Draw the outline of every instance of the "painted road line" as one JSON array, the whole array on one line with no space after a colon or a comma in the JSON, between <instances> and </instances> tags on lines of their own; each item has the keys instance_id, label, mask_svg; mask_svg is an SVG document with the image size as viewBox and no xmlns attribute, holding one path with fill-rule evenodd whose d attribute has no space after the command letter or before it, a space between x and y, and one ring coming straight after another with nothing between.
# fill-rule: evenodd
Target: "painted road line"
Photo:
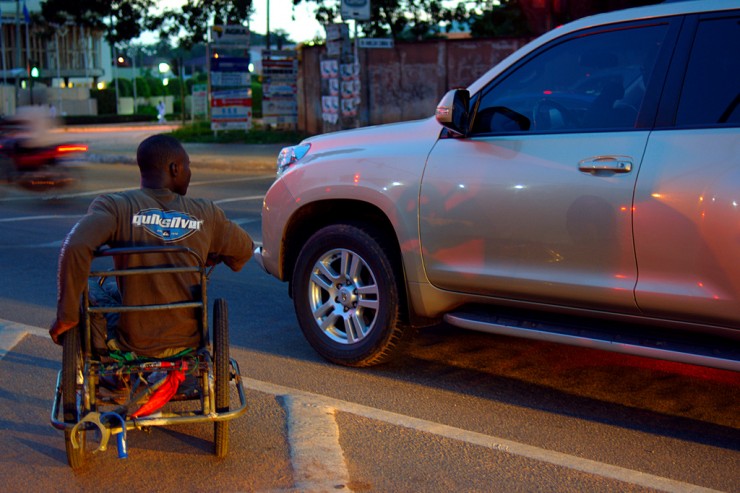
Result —
<instances>
[{"instance_id":1,"label":"painted road line","mask_svg":"<svg viewBox=\"0 0 740 493\"><path fill-rule=\"evenodd\" d=\"M0 245L0 249L7 250L22 250L40 248L50 248L61 249L64 240L57 240L52 242L33 244Z\"/></svg>"},{"instance_id":2,"label":"painted road line","mask_svg":"<svg viewBox=\"0 0 740 493\"><path fill-rule=\"evenodd\" d=\"M335 417L335 409L329 406L318 405L300 396L283 395L279 396L287 413L288 442L291 452L291 460L294 472L294 489L303 492L351 491L349 486L350 477L339 441L339 430Z\"/></svg>"},{"instance_id":3,"label":"painted road line","mask_svg":"<svg viewBox=\"0 0 740 493\"><path fill-rule=\"evenodd\" d=\"M218 200L215 200L214 203L219 204L234 202L240 201L259 200L263 200L265 195L254 195L252 196L248 196L236 197Z\"/></svg>"},{"instance_id":4,"label":"painted road line","mask_svg":"<svg viewBox=\"0 0 740 493\"><path fill-rule=\"evenodd\" d=\"M27 216L4 218L0 218L0 223L14 222L29 221L39 220L56 219L61 219L68 218L77 219L83 216L79 214L70 215L49 215L31 216Z\"/></svg>"},{"instance_id":5,"label":"painted road line","mask_svg":"<svg viewBox=\"0 0 740 493\"><path fill-rule=\"evenodd\" d=\"M0 198L0 202L5 201L17 201L46 200L53 200L84 197L139 189L138 185L137 187L131 187L113 188L70 193L64 193L49 195L25 195L10 197ZM272 177L272 175L253 176L213 180L193 181L188 185L191 187L224 183L228 183L263 180ZM243 200L262 200L264 195L258 196L242 197L231 199L225 199L221 201L216 201L216 203Z\"/></svg>"},{"instance_id":6,"label":"painted road line","mask_svg":"<svg viewBox=\"0 0 740 493\"><path fill-rule=\"evenodd\" d=\"M1 359L28 334L44 337L49 337L48 330L36 327L0 319L0 359Z\"/></svg>"},{"instance_id":7,"label":"painted road line","mask_svg":"<svg viewBox=\"0 0 740 493\"><path fill-rule=\"evenodd\" d=\"M243 377L243 387L265 393L280 396L289 396L320 408L329 408L374 420L419 431L425 432L506 453L575 470L589 474L662 491L676 493L718 493L716 490L587 459L537 447L497 437L474 432L442 424L336 399L270 383Z\"/></svg>"}]
</instances>

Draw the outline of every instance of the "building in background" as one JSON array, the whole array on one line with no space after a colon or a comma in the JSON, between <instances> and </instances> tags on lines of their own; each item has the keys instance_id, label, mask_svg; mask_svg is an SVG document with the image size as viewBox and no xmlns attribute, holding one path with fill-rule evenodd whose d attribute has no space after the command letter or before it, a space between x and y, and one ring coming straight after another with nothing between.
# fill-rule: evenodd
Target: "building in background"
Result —
<instances>
[{"instance_id":1,"label":"building in background","mask_svg":"<svg viewBox=\"0 0 740 493\"><path fill-rule=\"evenodd\" d=\"M45 105L54 106L54 111L60 115L97 115L97 102L90 97L90 89L110 79L111 51L100 32L94 32L70 23L56 27L50 37L44 34L42 26L33 22L33 14L40 11L40 0L0 1L0 75L0 115L14 115L16 107L28 105Z\"/></svg>"}]
</instances>

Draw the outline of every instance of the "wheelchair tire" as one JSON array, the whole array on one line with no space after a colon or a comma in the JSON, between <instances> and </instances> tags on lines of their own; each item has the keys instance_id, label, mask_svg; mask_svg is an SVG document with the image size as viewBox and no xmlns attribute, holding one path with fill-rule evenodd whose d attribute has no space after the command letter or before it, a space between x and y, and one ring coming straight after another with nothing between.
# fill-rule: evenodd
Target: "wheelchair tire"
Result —
<instances>
[{"instance_id":1,"label":"wheelchair tire","mask_svg":"<svg viewBox=\"0 0 740 493\"><path fill-rule=\"evenodd\" d=\"M229 382L230 378L229 369L230 364L228 326L228 312L226 300L220 298L215 300L213 314L213 355L214 367L216 412L228 412L230 403L229 388ZM214 442L215 448L214 452L217 457L222 458L226 456L228 451L229 427L228 421L215 421L214 426Z\"/></svg>"},{"instance_id":2,"label":"wheelchair tire","mask_svg":"<svg viewBox=\"0 0 740 493\"><path fill-rule=\"evenodd\" d=\"M77 423L82 417L80 411L81 398L80 400L81 387L78 383L78 377L82 371L82 353L79 327L75 326L64 335L62 365L62 398L64 423ZM69 466L73 469L79 469L84 465L85 459L86 433L78 430L77 443L79 447L75 448L72 441L72 430L65 430L65 440L66 452Z\"/></svg>"}]
</instances>

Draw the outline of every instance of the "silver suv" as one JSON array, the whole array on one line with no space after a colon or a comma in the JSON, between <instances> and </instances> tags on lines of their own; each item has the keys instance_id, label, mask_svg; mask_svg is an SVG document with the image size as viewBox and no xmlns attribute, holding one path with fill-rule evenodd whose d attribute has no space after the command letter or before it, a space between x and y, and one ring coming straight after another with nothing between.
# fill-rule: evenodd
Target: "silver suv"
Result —
<instances>
[{"instance_id":1,"label":"silver suv","mask_svg":"<svg viewBox=\"0 0 740 493\"><path fill-rule=\"evenodd\" d=\"M300 326L310 344L327 360L350 366L367 366L385 361L401 352L416 328L442 321L462 328L548 340L731 369L740 369L740 0L705 0L668 3L594 16L554 29L502 61L469 87L445 94L433 118L321 135L284 149L278 159L278 178L263 199L263 245L256 254L266 272L288 282Z\"/></svg>"}]
</instances>

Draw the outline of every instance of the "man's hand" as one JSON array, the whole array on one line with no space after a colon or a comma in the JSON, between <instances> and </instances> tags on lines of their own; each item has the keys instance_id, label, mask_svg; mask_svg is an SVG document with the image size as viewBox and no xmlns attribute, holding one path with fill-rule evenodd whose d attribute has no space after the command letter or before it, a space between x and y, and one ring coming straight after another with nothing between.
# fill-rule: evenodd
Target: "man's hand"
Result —
<instances>
[{"instance_id":1,"label":"man's hand","mask_svg":"<svg viewBox=\"0 0 740 493\"><path fill-rule=\"evenodd\" d=\"M64 322L57 319L53 323L50 329L49 328L49 333L53 342L59 345L62 345L60 338L62 334L74 327L78 322Z\"/></svg>"},{"instance_id":2,"label":"man's hand","mask_svg":"<svg viewBox=\"0 0 740 493\"><path fill-rule=\"evenodd\" d=\"M209 267L214 266L222 262L223 260L221 256L217 254L213 253L209 253L204 266Z\"/></svg>"}]
</instances>

